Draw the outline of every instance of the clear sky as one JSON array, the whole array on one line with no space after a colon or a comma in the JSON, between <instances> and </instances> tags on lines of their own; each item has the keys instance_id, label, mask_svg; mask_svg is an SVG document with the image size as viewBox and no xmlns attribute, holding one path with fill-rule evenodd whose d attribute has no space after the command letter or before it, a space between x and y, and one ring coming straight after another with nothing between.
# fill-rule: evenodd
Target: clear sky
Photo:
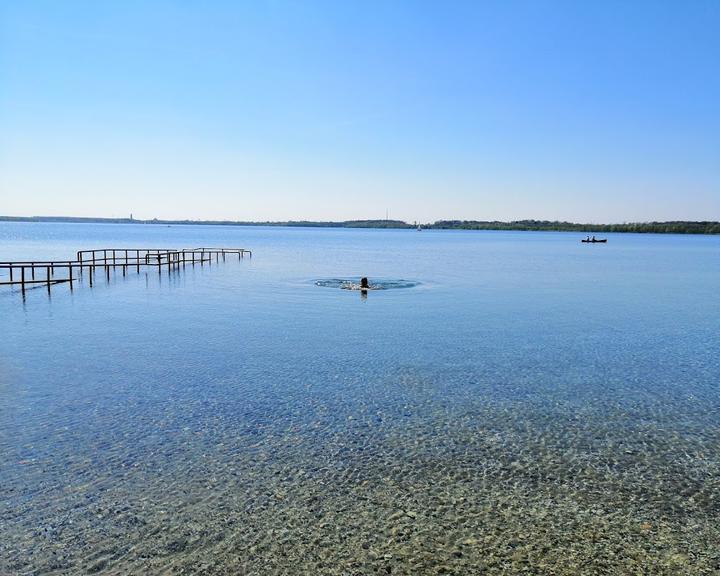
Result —
<instances>
[{"instance_id":1,"label":"clear sky","mask_svg":"<svg viewBox=\"0 0 720 576\"><path fill-rule=\"evenodd\" d=\"M356 1L64 1L4 0L0 3L0 215L64 215L256 220L385 218L425 221L440 219L564 219L589 223L679 219L720 219L720 0L640 1Z\"/></svg>"}]
</instances>

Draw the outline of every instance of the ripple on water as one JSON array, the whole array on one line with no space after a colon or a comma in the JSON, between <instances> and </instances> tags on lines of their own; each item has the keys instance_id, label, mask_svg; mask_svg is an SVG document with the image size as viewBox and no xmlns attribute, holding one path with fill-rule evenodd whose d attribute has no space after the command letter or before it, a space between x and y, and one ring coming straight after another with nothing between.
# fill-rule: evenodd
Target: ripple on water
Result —
<instances>
[{"instance_id":1,"label":"ripple on water","mask_svg":"<svg viewBox=\"0 0 720 576\"><path fill-rule=\"evenodd\" d=\"M360 284L360 278L333 278L329 279L319 279L314 281L316 286L332 288L337 288L347 290L381 290L410 288L418 286L420 282L401 279L374 279L369 282L369 288L362 288Z\"/></svg>"}]
</instances>

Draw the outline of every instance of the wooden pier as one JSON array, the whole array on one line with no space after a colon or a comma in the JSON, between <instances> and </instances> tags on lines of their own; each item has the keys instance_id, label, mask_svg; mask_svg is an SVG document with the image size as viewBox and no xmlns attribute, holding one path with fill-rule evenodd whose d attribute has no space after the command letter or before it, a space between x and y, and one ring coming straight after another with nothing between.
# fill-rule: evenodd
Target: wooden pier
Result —
<instances>
[{"instance_id":1,"label":"wooden pier","mask_svg":"<svg viewBox=\"0 0 720 576\"><path fill-rule=\"evenodd\" d=\"M161 275L164 268L168 271L184 268L188 265L212 265L213 260L217 263L236 254L239 260L246 256L253 257L250 250L239 248L144 249L132 248L104 248L78 251L74 260L0 262L0 286L19 286L24 295L27 288L39 285L46 285L49 294L52 285L61 284L68 284L70 289L86 275L91 287L97 270L101 269L109 281L111 270L121 269L124 277L130 271L140 272L144 268L156 268Z\"/></svg>"}]
</instances>

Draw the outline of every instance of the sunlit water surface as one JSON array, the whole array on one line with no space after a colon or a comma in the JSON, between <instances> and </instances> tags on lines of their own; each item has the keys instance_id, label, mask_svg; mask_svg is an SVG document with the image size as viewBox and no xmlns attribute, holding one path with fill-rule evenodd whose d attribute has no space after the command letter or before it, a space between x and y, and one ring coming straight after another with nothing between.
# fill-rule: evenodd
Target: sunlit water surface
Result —
<instances>
[{"instance_id":1,"label":"sunlit water surface","mask_svg":"<svg viewBox=\"0 0 720 576\"><path fill-rule=\"evenodd\" d=\"M94 286L39 288L26 293L0 287L0 574L627 574L718 574L720 561L720 238L649 235L610 235L608 245L582 245L578 234L176 226L0 223L0 260L68 258L81 248L227 246L253 249L253 257L174 271L98 274ZM359 291L329 289L316 283L333 279L356 281L361 277L413 283L406 289Z\"/></svg>"}]
</instances>

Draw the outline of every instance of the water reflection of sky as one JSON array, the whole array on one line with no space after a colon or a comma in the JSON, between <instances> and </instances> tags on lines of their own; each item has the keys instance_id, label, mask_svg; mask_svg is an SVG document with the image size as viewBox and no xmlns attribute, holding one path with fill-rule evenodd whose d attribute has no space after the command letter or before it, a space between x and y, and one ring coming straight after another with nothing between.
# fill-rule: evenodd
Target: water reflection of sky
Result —
<instances>
[{"instance_id":1,"label":"water reflection of sky","mask_svg":"<svg viewBox=\"0 0 720 576\"><path fill-rule=\"evenodd\" d=\"M2 259L62 254L100 245L227 246L253 248L254 258L166 274L114 274L90 287L29 292L24 303L17 292L0 293L0 311L5 337L0 340L0 495L0 573L160 572L169 569L221 573L241 567L248 573L516 573L529 566L560 574L591 573L711 573L717 569L720 534L716 523L720 466L720 370L717 238L610 235L607 246L586 246L573 234L252 229L132 226L2 225ZM342 290L320 290L310 279L357 279L365 275L372 279L421 279L416 289L378 292L361 304Z\"/></svg>"}]
</instances>

